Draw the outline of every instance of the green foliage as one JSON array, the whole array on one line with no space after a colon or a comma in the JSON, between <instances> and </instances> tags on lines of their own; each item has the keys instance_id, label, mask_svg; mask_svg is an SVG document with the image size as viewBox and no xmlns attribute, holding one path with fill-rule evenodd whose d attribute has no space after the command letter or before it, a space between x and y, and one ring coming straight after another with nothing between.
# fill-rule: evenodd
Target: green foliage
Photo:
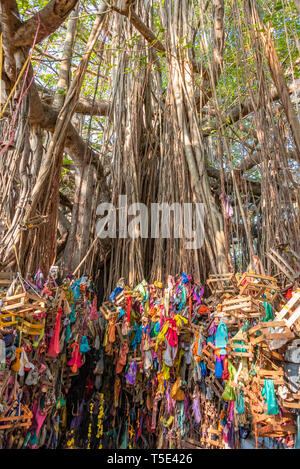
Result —
<instances>
[{"instance_id":1,"label":"green foliage","mask_svg":"<svg viewBox=\"0 0 300 469\"><path fill-rule=\"evenodd\" d=\"M256 68L256 59L253 42L244 13L245 0L225 2L225 32L224 65L217 87L219 105L225 115L237 104L258 91L259 79ZM150 65L152 71L160 70L163 88L166 90L168 86L168 64L165 55L156 51L157 62L150 62L148 46L142 36L133 28L133 34L112 47L113 40L112 31L107 36L104 51L100 53L97 48L93 51L81 91L81 96L93 99L111 99L111 89L112 77L118 57L125 53L127 59L125 73L134 76L140 70L146 70ZM294 3L286 0L273 1L258 0L258 6L265 25L270 27L275 47L284 71L288 72L291 67L299 56L298 48L300 29L300 23ZM211 32L212 28L212 7L211 2L204 17L200 17L200 1L194 0L194 16L189 34L178 39L178 48L183 57L188 57L188 50L193 50L196 60L206 66L212 56ZM45 41L38 46L53 58L45 56L40 62L40 55L36 54L33 63L34 70L38 72L36 80L44 86L65 95L64 90L56 90L61 57L66 34L66 24L64 24ZM72 75L81 60L95 17L95 6L100 3L82 0L80 10L72 61ZM89 135L91 145L96 150L100 150L103 137L103 126L107 125L105 118L83 117L82 134L85 138ZM166 32L161 23L160 16L160 8L164 8L166 2L171 0L154 0L152 26L157 38L164 44L166 40ZM49 0L17 0L22 20L26 20L47 4ZM245 147L238 143L232 143L232 161L236 164L244 157ZM73 170L71 160L64 160L62 176L67 177ZM272 82L266 61L264 61L264 73L271 86ZM260 173L256 170L250 174L255 181L260 178ZM237 129L234 138L243 138L244 131ZM299 68L294 67L293 76L298 79L300 75ZM208 50L203 45L203 35L208 37ZM251 118L243 123L250 129L252 125ZM211 117L209 125L204 124L204 129L214 124L215 119ZM195 85L201 85L200 77L195 75ZM249 136L246 143L252 146L253 142ZM228 127L227 130L229 138L233 137ZM236 2L237 10L232 7ZM212 139L216 138L213 132Z\"/></svg>"},{"instance_id":2,"label":"green foliage","mask_svg":"<svg viewBox=\"0 0 300 469\"><path fill-rule=\"evenodd\" d=\"M47 4L49 0L17 0L17 2L20 14L22 19L25 20L32 16L33 13L42 9Z\"/></svg>"}]
</instances>

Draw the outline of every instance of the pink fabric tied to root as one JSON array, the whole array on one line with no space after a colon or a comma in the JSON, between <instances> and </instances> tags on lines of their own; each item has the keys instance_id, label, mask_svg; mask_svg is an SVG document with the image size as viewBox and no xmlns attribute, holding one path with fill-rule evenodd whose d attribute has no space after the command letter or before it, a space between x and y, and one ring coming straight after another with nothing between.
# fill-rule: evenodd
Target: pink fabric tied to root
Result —
<instances>
[{"instance_id":1,"label":"pink fabric tied to root","mask_svg":"<svg viewBox=\"0 0 300 469\"><path fill-rule=\"evenodd\" d=\"M89 316L89 319L92 321L94 321L98 319L97 304L97 296L95 295L93 300Z\"/></svg>"},{"instance_id":2,"label":"pink fabric tied to root","mask_svg":"<svg viewBox=\"0 0 300 469\"><path fill-rule=\"evenodd\" d=\"M231 218L233 215L233 209L229 201L229 199L227 195L225 195L225 199L222 194L220 194L219 199L222 200L224 199L225 201L225 215L227 219Z\"/></svg>"},{"instance_id":3,"label":"pink fabric tied to root","mask_svg":"<svg viewBox=\"0 0 300 469\"><path fill-rule=\"evenodd\" d=\"M167 330L166 337L170 345L173 347L177 346L178 342L177 329L177 325L175 320L171 318L170 317L167 321L167 322L169 325L168 332Z\"/></svg>"}]
</instances>

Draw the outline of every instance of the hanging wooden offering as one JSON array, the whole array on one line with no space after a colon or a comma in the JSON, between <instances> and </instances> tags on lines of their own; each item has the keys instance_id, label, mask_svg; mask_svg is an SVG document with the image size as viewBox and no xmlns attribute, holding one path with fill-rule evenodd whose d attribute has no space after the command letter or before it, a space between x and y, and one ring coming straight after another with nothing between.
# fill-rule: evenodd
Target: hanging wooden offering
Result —
<instances>
[{"instance_id":1,"label":"hanging wooden offering","mask_svg":"<svg viewBox=\"0 0 300 469\"><path fill-rule=\"evenodd\" d=\"M245 293L252 296L256 299L260 299L262 301L273 302L278 294L279 293L279 289L277 281L274 277L249 273L250 272L245 272L240 279L238 283L238 286L240 290L240 295L244 295Z\"/></svg>"},{"instance_id":2,"label":"hanging wooden offering","mask_svg":"<svg viewBox=\"0 0 300 469\"><path fill-rule=\"evenodd\" d=\"M297 290L293 295L291 299L286 303L278 314L276 314L275 319L277 321L284 321L287 328L291 328L297 320L299 323L300 313L300 290Z\"/></svg>"},{"instance_id":3,"label":"hanging wooden offering","mask_svg":"<svg viewBox=\"0 0 300 469\"><path fill-rule=\"evenodd\" d=\"M36 315L40 314L46 311L46 303L44 299L29 293L25 292L20 294L9 297L3 298L3 305L0 309L0 313L6 313L10 312L15 314L16 316L25 317Z\"/></svg>"},{"instance_id":4,"label":"hanging wooden offering","mask_svg":"<svg viewBox=\"0 0 300 469\"><path fill-rule=\"evenodd\" d=\"M102 313L106 320L109 320L113 318L117 318L119 316L119 312L115 305L113 303L106 301L108 302L104 302L100 308L100 312Z\"/></svg>"},{"instance_id":5,"label":"hanging wooden offering","mask_svg":"<svg viewBox=\"0 0 300 469\"><path fill-rule=\"evenodd\" d=\"M233 273L224 274L212 274L210 275L208 281L207 279L207 284L209 287L213 295L218 294L222 294L226 293L233 294L237 292L236 283L235 277Z\"/></svg>"}]
</instances>

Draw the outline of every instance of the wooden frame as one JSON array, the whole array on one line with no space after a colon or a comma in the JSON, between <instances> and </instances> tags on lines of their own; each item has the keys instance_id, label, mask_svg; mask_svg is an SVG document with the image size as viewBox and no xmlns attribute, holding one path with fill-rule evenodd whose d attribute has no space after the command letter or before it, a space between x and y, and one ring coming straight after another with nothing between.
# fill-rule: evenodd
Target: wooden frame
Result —
<instances>
[{"instance_id":1,"label":"wooden frame","mask_svg":"<svg viewBox=\"0 0 300 469\"><path fill-rule=\"evenodd\" d=\"M21 411L21 415L20 416L16 416L8 417L4 416L0 418L0 430L23 427L25 428L29 428L31 424L31 422L33 415L29 408L25 405L19 403ZM8 408L6 412L10 409Z\"/></svg>"},{"instance_id":2,"label":"wooden frame","mask_svg":"<svg viewBox=\"0 0 300 469\"><path fill-rule=\"evenodd\" d=\"M275 250L271 248L269 252L265 253L269 258L286 277L293 283L300 276L300 272L296 272L282 256Z\"/></svg>"},{"instance_id":3,"label":"wooden frame","mask_svg":"<svg viewBox=\"0 0 300 469\"><path fill-rule=\"evenodd\" d=\"M106 320L109 320L113 318L117 318L119 315L120 314L116 306L112 303L108 301L106 302L104 302L100 308L100 312L102 313Z\"/></svg>"},{"instance_id":4,"label":"wooden frame","mask_svg":"<svg viewBox=\"0 0 300 469\"><path fill-rule=\"evenodd\" d=\"M45 324L36 322L37 323L31 323L27 321L23 320L22 320L20 324L17 326L17 330L18 328L22 334L27 335L39 336L43 333L45 326Z\"/></svg>"},{"instance_id":5,"label":"wooden frame","mask_svg":"<svg viewBox=\"0 0 300 469\"><path fill-rule=\"evenodd\" d=\"M247 290L247 295L251 294L252 297L259 300L273 302L278 294L279 293L279 289L277 281L274 277L262 275L254 274L247 272L245 272L240 279L238 283L238 286L240 290L240 295L244 295Z\"/></svg>"},{"instance_id":6,"label":"wooden frame","mask_svg":"<svg viewBox=\"0 0 300 469\"><path fill-rule=\"evenodd\" d=\"M266 416L270 418L263 421L256 421L256 432L257 437L284 437L288 435L297 433L297 426L293 424L290 417L284 417L278 420L272 416Z\"/></svg>"},{"instance_id":7,"label":"wooden frame","mask_svg":"<svg viewBox=\"0 0 300 469\"><path fill-rule=\"evenodd\" d=\"M129 290L124 289L123 291L116 296L116 298L115 302L117 306L119 306L126 301L127 297L131 296L134 300L142 301L142 299L139 291Z\"/></svg>"},{"instance_id":8,"label":"wooden frame","mask_svg":"<svg viewBox=\"0 0 300 469\"><path fill-rule=\"evenodd\" d=\"M249 358L253 358L254 356L253 349L253 345L251 344L243 344L234 343L234 337L227 342L228 351L228 355L231 357L238 357L242 358L244 357ZM245 352L239 351L241 352L236 351L236 349L245 349L246 351Z\"/></svg>"},{"instance_id":9,"label":"wooden frame","mask_svg":"<svg viewBox=\"0 0 300 469\"><path fill-rule=\"evenodd\" d=\"M0 320L3 313L12 313L16 316L25 317L36 315L46 312L46 300L30 293L26 292L9 297L3 297L3 305L0 309Z\"/></svg>"},{"instance_id":10,"label":"wooden frame","mask_svg":"<svg viewBox=\"0 0 300 469\"><path fill-rule=\"evenodd\" d=\"M4 314L0 313L0 328L10 327L18 324L18 321L16 320L16 316L14 313L10 313Z\"/></svg>"},{"instance_id":11,"label":"wooden frame","mask_svg":"<svg viewBox=\"0 0 300 469\"><path fill-rule=\"evenodd\" d=\"M272 321L264 322L250 329L248 332L250 336L254 335L255 333L259 331L261 332L261 336L257 337L251 337L250 339L251 345L255 345L261 342L269 340L282 339L286 339L290 340L295 337L293 333L286 327L286 321L274 320ZM284 327L285 331L281 333L269 333L267 329L271 327Z\"/></svg>"},{"instance_id":12,"label":"wooden frame","mask_svg":"<svg viewBox=\"0 0 300 469\"><path fill-rule=\"evenodd\" d=\"M218 397L221 399L224 390L220 382L215 378L213 374L209 374L211 375L205 378L205 380L206 384L210 386Z\"/></svg>"}]
</instances>

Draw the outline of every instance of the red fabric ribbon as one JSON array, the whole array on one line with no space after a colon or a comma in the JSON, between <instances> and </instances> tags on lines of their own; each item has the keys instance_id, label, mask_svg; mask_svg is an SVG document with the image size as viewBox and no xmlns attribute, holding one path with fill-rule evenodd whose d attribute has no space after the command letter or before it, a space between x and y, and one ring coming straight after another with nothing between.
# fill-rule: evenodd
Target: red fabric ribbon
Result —
<instances>
[{"instance_id":1,"label":"red fabric ribbon","mask_svg":"<svg viewBox=\"0 0 300 469\"><path fill-rule=\"evenodd\" d=\"M167 321L167 322L169 325L168 332L167 330L166 337L169 343L172 347L176 346L178 342L177 330L177 326L176 322L173 318L169 318Z\"/></svg>"},{"instance_id":2,"label":"red fabric ribbon","mask_svg":"<svg viewBox=\"0 0 300 469\"><path fill-rule=\"evenodd\" d=\"M127 322L130 323L130 319L131 307L131 296L128 296L127 299Z\"/></svg>"},{"instance_id":3,"label":"red fabric ribbon","mask_svg":"<svg viewBox=\"0 0 300 469\"><path fill-rule=\"evenodd\" d=\"M95 295L93 300L89 316L89 319L92 321L94 321L98 319L97 304L97 296Z\"/></svg>"}]
</instances>

